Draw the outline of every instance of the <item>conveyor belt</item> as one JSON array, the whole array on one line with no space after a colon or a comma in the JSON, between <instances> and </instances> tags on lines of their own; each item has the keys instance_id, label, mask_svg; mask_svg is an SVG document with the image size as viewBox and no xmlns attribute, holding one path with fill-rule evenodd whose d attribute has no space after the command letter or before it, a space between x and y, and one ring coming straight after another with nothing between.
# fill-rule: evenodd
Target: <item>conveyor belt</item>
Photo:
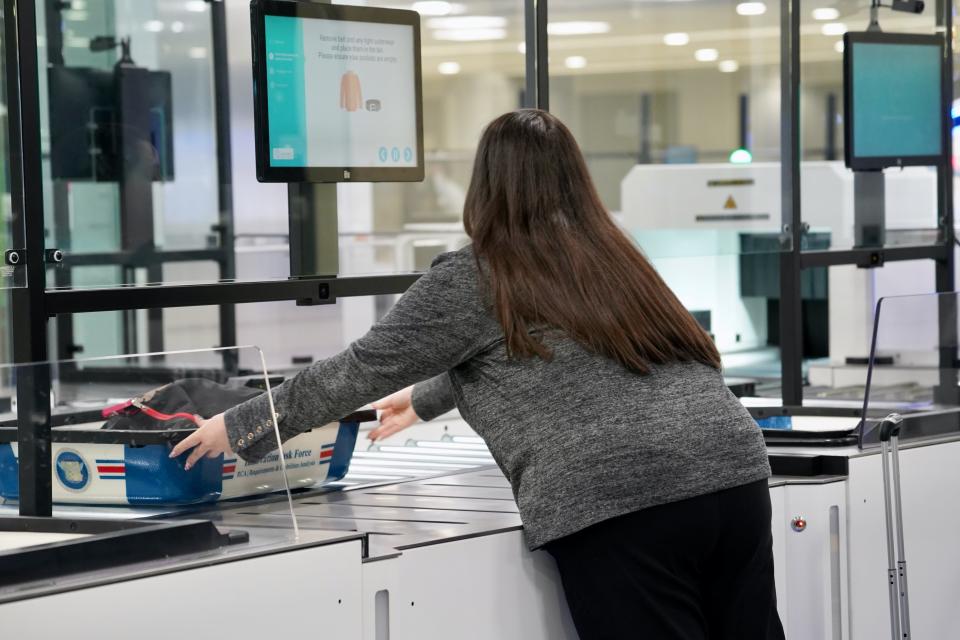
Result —
<instances>
[{"instance_id":1,"label":"conveyor belt","mask_svg":"<svg viewBox=\"0 0 960 640\"><path fill-rule=\"evenodd\" d=\"M340 482L330 486L346 488L376 483L404 481L415 478L462 471L495 464L493 459L481 438L474 436L445 436L439 440L408 440L404 446L388 446L374 445L368 449L355 452L348 475Z\"/></svg>"}]
</instances>

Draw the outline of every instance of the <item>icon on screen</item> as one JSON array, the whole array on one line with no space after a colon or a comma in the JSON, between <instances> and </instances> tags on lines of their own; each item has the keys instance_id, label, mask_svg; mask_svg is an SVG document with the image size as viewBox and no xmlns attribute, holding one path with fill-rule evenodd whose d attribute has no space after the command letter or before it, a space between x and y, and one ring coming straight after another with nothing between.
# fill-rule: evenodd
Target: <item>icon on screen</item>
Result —
<instances>
[{"instance_id":1,"label":"icon on screen","mask_svg":"<svg viewBox=\"0 0 960 640\"><path fill-rule=\"evenodd\" d=\"M378 155L381 162L386 162L388 158L388 151L386 147L380 147Z\"/></svg>"},{"instance_id":2,"label":"icon on screen","mask_svg":"<svg viewBox=\"0 0 960 640\"><path fill-rule=\"evenodd\" d=\"M413 152L411 148L410 147L406 147L403 152L404 158L405 161L408 162L412 161L413 157Z\"/></svg>"},{"instance_id":3,"label":"icon on screen","mask_svg":"<svg viewBox=\"0 0 960 640\"><path fill-rule=\"evenodd\" d=\"M400 157L400 151L397 147L393 147L391 151L391 158L394 162L399 161Z\"/></svg>"},{"instance_id":4,"label":"icon on screen","mask_svg":"<svg viewBox=\"0 0 960 640\"><path fill-rule=\"evenodd\" d=\"M353 70L347 70L340 79L340 108L349 112L354 112L360 110L363 104L362 90L359 77Z\"/></svg>"},{"instance_id":5,"label":"icon on screen","mask_svg":"<svg viewBox=\"0 0 960 640\"><path fill-rule=\"evenodd\" d=\"M380 100L371 99L366 101L366 110L370 112L379 112L381 109L381 104Z\"/></svg>"}]
</instances>

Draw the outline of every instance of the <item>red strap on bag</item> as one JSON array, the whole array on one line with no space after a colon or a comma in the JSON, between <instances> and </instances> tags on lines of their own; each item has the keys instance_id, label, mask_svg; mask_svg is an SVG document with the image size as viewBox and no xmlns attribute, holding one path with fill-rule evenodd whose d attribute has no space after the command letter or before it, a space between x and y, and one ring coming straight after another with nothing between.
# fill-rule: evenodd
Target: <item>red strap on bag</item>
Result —
<instances>
[{"instance_id":1,"label":"red strap on bag","mask_svg":"<svg viewBox=\"0 0 960 640\"><path fill-rule=\"evenodd\" d=\"M126 402L106 408L102 412L102 417L106 419L114 415L124 412L131 413L130 409L134 408L138 411L159 421L168 421L176 419L186 419L200 427L200 423L196 415L180 412L173 414L166 414L156 410L143 404L138 400L131 400Z\"/></svg>"}]
</instances>

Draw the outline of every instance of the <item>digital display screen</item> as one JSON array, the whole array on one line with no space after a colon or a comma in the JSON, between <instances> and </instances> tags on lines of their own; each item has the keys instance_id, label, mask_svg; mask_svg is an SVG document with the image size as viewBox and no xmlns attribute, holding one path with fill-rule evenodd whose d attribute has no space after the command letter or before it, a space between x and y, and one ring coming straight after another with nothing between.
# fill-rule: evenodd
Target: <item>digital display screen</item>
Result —
<instances>
[{"instance_id":1,"label":"digital display screen","mask_svg":"<svg viewBox=\"0 0 960 640\"><path fill-rule=\"evenodd\" d=\"M416 166L417 135L414 84L413 28L407 26L271 16L266 16L269 130L272 166L311 166L334 167L378 166Z\"/></svg>"},{"instance_id":2,"label":"digital display screen","mask_svg":"<svg viewBox=\"0 0 960 640\"><path fill-rule=\"evenodd\" d=\"M892 37L891 41L847 41L847 111L846 126L853 131L848 139L848 166L873 169L900 165L934 165L942 155L944 110L942 91L942 49L935 37L905 36L927 42L897 42L897 34L868 34L873 38Z\"/></svg>"},{"instance_id":3,"label":"digital display screen","mask_svg":"<svg viewBox=\"0 0 960 640\"><path fill-rule=\"evenodd\" d=\"M422 179L422 141L419 38L419 16L414 12L369 8L282 2L262 2L260 32L254 34L254 44L261 59L256 69L258 100L258 176L262 179L319 181L408 180Z\"/></svg>"}]
</instances>

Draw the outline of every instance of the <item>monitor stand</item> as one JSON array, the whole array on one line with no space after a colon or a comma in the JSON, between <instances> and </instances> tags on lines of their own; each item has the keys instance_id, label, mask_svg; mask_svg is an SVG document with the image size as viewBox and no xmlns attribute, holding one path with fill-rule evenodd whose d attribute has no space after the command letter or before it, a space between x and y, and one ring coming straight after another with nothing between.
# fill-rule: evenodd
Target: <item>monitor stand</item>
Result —
<instances>
[{"instance_id":1,"label":"monitor stand","mask_svg":"<svg viewBox=\"0 0 960 640\"><path fill-rule=\"evenodd\" d=\"M885 178L882 170L875 171L854 171L854 206L855 248L873 248L882 247L885 242Z\"/></svg>"},{"instance_id":2,"label":"monitor stand","mask_svg":"<svg viewBox=\"0 0 960 640\"><path fill-rule=\"evenodd\" d=\"M298 279L321 277L336 277L339 270L339 250L337 196L337 185L328 183L323 184L309 183L288 183L289 244L290 248L290 277Z\"/></svg>"}]
</instances>

